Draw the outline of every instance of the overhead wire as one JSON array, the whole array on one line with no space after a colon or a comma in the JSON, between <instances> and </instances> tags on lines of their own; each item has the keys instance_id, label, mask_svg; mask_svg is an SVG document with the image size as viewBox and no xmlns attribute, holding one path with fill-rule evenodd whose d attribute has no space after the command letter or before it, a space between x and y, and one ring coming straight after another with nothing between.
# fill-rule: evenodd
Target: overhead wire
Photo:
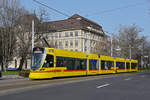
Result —
<instances>
[{"instance_id":1,"label":"overhead wire","mask_svg":"<svg viewBox=\"0 0 150 100\"><path fill-rule=\"evenodd\" d=\"M116 8L105 10L98 12L90 14L85 15L87 16L95 16L95 15L107 13L119 10L128 8L138 6L142 4L145 4L145 2L140 2L142 3L138 3L124 6Z\"/></svg>"},{"instance_id":2,"label":"overhead wire","mask_svg":"<svg viewBox=\"0 0 150 100\"><path fill-rule=\"evenodd\" d=\"M142 4L145 4L145 2L140 2L142 3L139 3L128 5L121 7L110 9L98 12L90 14L86 14L87 17L92 16L94 16L100 14L111 12L116 11L122 9L133 7L138 6ZM64 16L69 17L71 16L61 11L47 5L36 0L32 0L35 2L50 9Z\"/></svg>"},{"instance_id":3,"label":"overhead wire","mask_svg":"<svg viewBox=\"0 0 150 100\"><path fill-rule=\"evenodd\" d=\"M37 3L50 9L54 11L67 17L71 17L69 15L56 9L46 5L46 4L40 2L36 0L32 0Z\"/></svg>"}]
</instances>

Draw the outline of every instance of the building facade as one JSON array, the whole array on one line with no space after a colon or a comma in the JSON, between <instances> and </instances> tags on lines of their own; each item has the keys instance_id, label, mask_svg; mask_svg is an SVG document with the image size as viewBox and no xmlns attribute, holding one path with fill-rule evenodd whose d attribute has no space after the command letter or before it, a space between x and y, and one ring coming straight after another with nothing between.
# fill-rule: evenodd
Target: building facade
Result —
<instances>
[{"instance_id":1,"label":"building facade","mask_svg":"<svg viewBox=\"0 0 150 100\"><path fill-rule=\"evenodd\" d=\"M103 54L107 55L108 51L107 47L108 41L107 36L104 32L101 26L96 23L85 18L77 14L75 14L69 18L64 20L48 22L42 23L42 27L43 27L47 30L44 32L42 32L43 37L47 40L49 44L55 46L53 47L67 50L69 50L82 52L89 53Z\"/></svg>"}]
</instances>

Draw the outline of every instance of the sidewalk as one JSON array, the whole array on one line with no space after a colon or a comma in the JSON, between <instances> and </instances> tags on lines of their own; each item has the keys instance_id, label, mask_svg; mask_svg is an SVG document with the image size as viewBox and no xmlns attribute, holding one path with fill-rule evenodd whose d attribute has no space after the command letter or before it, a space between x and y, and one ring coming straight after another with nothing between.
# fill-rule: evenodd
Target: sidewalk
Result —
<instances>
[{"instance_id":1,"label":"sidewalk","mask_svg":"<svg viewBox=\"0 0 150 100\"><path fill-rule=\"evenodd\" d=\"M24 77L17 75L4 75L4 77L3 75L1 79L6 79L4 80L9 79L24 79Z\"/></svg>"}]
</instances>

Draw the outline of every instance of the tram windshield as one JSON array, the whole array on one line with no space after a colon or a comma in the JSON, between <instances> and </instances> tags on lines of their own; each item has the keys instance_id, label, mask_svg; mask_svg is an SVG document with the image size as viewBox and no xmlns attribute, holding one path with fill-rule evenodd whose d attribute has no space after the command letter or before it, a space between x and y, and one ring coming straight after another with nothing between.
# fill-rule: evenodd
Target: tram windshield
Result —
<instances>
[{"instance_id":1,"label":"tram windshield","mask_svg":"<svg viewBox=\"0 0 150 100\"><path fill-rule=\"evenodd\" d=\"M45 57L44 55L44 51L43 50L37 49L38 50L33 50L32 59L32 65L31 69L34 70L36 70L40 68L41 67Z\"/></svg>"}]
</instances>

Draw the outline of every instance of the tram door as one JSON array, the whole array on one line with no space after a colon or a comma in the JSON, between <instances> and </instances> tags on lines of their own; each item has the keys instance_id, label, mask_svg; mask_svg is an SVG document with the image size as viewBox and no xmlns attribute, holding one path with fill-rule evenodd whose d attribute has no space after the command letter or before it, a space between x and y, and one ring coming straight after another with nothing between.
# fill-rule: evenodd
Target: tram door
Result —
<instances>
[{"instance_id":1,"label":"tram door","mask_svg":"<svg viewBox=\"0 0 150 100\"><path fill-rule=\"evenodd\" d=\"M46 59L45 59L43 67L46 68L53 68L54 66L54 56L49 54L47 54L46 57Z\"/></svg>"}]
</instances>

